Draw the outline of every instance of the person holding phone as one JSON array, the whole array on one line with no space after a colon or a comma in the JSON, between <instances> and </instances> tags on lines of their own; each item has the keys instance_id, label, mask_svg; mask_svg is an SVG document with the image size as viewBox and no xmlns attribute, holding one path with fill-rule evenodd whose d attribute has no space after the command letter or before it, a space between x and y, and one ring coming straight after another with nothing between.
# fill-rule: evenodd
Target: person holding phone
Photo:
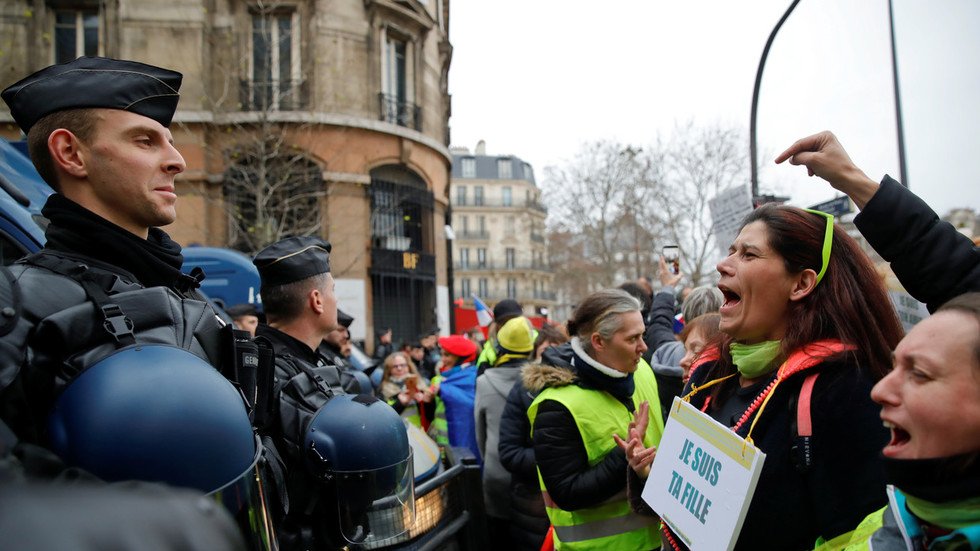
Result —
<instances>
[{"instance_id":1,"label":"person holding phone","mask_svg":"<svg viewBox=\"0 0 980 551\"><path fill-rule=\"evenodd\" d=\"M394 352L386 357L383 365L382 380L378 390L379 397L386 401L390 405L404 418L421 428L425 430L427 423L423 423L423 413L418 406L426 401L425 390L428 386L428 381L423 380L411 358L405 352Z\"/></svg>"}]
</instances>

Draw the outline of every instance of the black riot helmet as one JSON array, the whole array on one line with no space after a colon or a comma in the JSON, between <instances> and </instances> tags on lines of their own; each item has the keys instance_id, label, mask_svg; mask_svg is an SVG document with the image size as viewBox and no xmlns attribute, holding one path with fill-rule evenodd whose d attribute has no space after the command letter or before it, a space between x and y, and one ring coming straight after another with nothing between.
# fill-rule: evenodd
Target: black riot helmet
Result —
<instances>
[{"instance_id":1,"label":"black riot helmet","mask_svg":"<svg viewBox=\"0 0 980 551\"><path fill-rule=\"evenodd\" d=\"M372 395L348 395L336 395L318 411L310 423L304 440L307 468L322 483L321 492L337 506L326 509L328 529L330 535L337 529L346 543L382 542L406 532L415 522L413 459L404 421L389 405Z\"/></svg>"}]
</instances>

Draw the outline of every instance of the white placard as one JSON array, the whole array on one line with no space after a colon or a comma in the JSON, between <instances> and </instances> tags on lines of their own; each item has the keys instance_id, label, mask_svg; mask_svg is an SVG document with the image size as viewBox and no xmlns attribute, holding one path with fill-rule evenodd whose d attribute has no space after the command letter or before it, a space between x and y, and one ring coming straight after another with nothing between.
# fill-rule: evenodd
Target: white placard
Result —
<instances>
[{"instance_id":1,"label":"white placard","mask_svg":"<svg viewBox=\"0 0 980 551\"><path fill-rule=\"evenodd\" d=\"M726 427L679 398L675 398L650 474L641 496L683 542L693 551L732 549L735 545L759 477L765 457L763 453Z\"/></svg>"},{"instance_id":2,"label":"white placard","mask_svg":"<svg viewBox=\"0 0 980 551\"><path fill-rule=\"evenodd\" d=\"M751 191L748 185L733 187L719 193L709 201L709 208L711 212L712 224L712 232L715 238L716 245L723 256L727 255L728 249L736 237L742 221L753 209L753 201Z\"/></svg>"}]
</instances>

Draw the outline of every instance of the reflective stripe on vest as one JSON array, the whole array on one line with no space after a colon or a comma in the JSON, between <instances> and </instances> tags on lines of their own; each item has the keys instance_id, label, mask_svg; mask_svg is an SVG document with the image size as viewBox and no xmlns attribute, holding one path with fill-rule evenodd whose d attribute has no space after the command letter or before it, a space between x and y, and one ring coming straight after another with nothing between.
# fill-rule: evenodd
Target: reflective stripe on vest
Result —
<instances>
[{"instance_id":1,"label":"reflective stripe on vest","mask_svg":"<svg viewBox=\"0 0 980 551\"><path fill-rule=\"evenodd\" d=\"M592 507L570 511L559 508L550 498L539 471L539 481L545 497L546 510L555 530L556 549L585 550L653 549L659 547L658 518L633 514L626 497L625 488L604 502ZM633 416L623 404L605 392L583 389L575 385L545 389L530 406L528 413L532 428L539 404L545 400L554 400L565 406L573 416L586 449L589 465L595 467L616 445L612 437L614 433L625 435ZM634 376L635 389L633 399L635 408L644 401L649 402L650 421L643 440L646 447L658 445L663 431L663 423L655 378L652 369L642 360Z\"/></svg>"}]
</instances>

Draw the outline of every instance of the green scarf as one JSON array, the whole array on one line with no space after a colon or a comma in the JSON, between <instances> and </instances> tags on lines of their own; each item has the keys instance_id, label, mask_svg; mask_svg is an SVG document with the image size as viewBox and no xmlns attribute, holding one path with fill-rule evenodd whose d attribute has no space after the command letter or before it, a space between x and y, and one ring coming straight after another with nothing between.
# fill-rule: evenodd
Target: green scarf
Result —
<instances>
[{"instance_id":1,"label":"green scarf","mask_svg":"<svg viewBox=\"0 0 980 551\"><path fill-rule=\"evenodd\" d=\"M905 494L907 507L915 516L933 525L950 529L959 529L980 523L980 498L971 498L943 503L934 503Z\"/></svg>"},{"instance_id":2,"label":"green scarf","mask_svg":"<svg viewBox=\"0 0 980 551\"><path fill-rule=\"evenodd\" d=\"M734 342L730 346L730 351L733 361L741 375L748 379L755 379L773 370L771 365L780 351L780 341L765 341L751 345L746 345Z\"/></svg>"}]
</instances>

